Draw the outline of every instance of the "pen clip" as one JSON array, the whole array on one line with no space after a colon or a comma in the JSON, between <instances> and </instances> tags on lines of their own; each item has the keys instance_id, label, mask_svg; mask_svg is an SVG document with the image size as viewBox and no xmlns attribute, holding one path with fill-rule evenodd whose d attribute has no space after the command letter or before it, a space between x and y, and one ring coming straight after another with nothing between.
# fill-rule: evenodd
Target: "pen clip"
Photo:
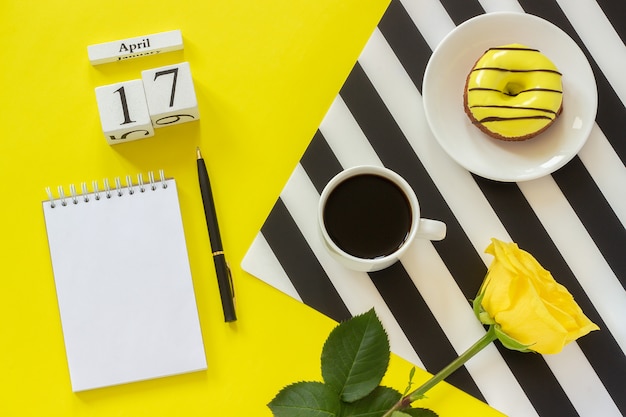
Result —
<instances>
[{"instance_id":1,"label":"pen clip","mask_svg":"<svg viewBox=\"0 0 626 417\"><path fill-rule=\"evenodd\" d=\"M228 275L228 279L232 297L234 303L235 298L235 294L233 282L232 277L231 269L229 265L228 261L226 261L226 267Z\"/></svg>"}]
</instances>

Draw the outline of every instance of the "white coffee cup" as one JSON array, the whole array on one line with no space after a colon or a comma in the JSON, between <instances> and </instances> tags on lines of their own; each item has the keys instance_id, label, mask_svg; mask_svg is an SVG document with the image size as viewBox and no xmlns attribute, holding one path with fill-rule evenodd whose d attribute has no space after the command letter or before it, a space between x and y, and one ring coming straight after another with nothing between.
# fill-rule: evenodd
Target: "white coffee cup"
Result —
<instances>
[{"instance_id":1,"label":"white coffee cup","mask_svg":"<svg viewBox=\"0 0 626 417\"><path fill-rule=\"evenodd\" d=\"M420 208L418 200L412 188L400 175L389 169L377 166L362 165L346 169L331 179L322 191L318 208L318 221L323 241L331 256L343 265L354 270L368 272L381 270L390 266L400 259L416 238L424 238L430 240L442 240L446 234L446 224L440 221L420 218Z\"/></svg>"}]
</instances>

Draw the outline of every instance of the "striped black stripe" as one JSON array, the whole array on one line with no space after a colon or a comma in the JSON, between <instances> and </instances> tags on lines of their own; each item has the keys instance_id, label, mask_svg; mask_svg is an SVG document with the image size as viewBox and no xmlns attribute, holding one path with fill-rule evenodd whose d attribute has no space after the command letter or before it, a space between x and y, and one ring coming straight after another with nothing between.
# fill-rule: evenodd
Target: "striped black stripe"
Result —
<instances>
[{"instance_id":1,"label":"striped black stripe","mask_svg":"<svg viewBox=\"0 0 626 417\"><path fill-rule=\"evenodd\" d=\"M624 255L617 252L625 246L624 226L618 220L591 177L578 158L574 158L570 163L553 174L553 177L580 218L603 255L624 286ZM597 122L622 161L626 162L626 143L623 139L623 133L626 129L626 109L589 52L556 2L552 0L519 0L526 12L535 14L557 25L572 37L581 48L592 66L598 87L599 100ZM626 399L623 395L623 382L626 377L626 358L609 331L589 335L587 340L580 341L579 344L621 412L626 415ZM607 328L562 259L558 256L560 272L552 270L561 281L572 293L588 316L601 327ZM523 223L518 220L510 222L512 226ZM590 192L589 196L582 193Z\"/></svg>"},{"instance_id":2,"label":"striped black stripe","mask_svg":"<svg viewBox=\"0 0 626 417\"><path fill-rule=\"evenodd\" d=\"M325 186L333 176L340 172L343 168L328 145L322 133L318 129L301 160L301 164L320 195Z\"/></svg>"},{"instance_id":3,"label":"striped black stripe","mask_svg":"<svg viewBox=\"0 0 626 417\"><path fill-rule=\"evenodd\" d=\"M471 18L486 13L478 1L464 0L441 0L441 2L448 14L457 26L463 22Z\"/></svg>"},{"instance_id":4,"label":"striped black stripe","mask_svg":"<svg viewBox=\"0 0 626 417\"><path fill-rule=\"evenodd\" d=\"M397 263L387 269L369 274L372 280L416 352L428 370L435 372L441 369L454 359L457 355L419 292L401 263ZM341 169L338 161L319 130L314 137L301 162L307 173L320 192L328 181L334 175ZM463 390L480 399L485 399L465 368L448 377L447 381ZM433 340L439 340L439 343L432 343Z\"/></svg>"},{"instance_id":5,"label":"striped black stripe","mask_svg":"<svg viewBox=\"0 0 626 417\"><path fill-rule=\"evenodd\" d=\"M393 118L376 92L358 63L357 63L342 88L340 94L357 122L367 137L384 164L404 177L415 189L419 199L424 202L423 217L431 217L443 220L448 226L448 237L435 245L444 262L461 288L472 287L472 297L479 287L485 272L484 264L480 263L473 267L473 260L479 257L429 177ZM548 399L540 392L531 388L526 392L532 403L539 409L551 410L555 408L566 410L572 407L569 400L558 383L554 379L544 360L523 363L523 369L516 367L517 362L507 362L518 380L528 373L528 367L532 366L534 377L544 381L544 391L549 390L553 395ZM434 201L441 201L440 211L429 214L427 207ZM432 195L425 197L423 184L432 191ZM473 285L467 285L468 280L473 281ZM456 265L460 266L461 270L455 270ZM443 341L434 342L444 345Z\"/></svg>"},{"instance_id":6,"label":"striped black stripe","mask_svg":"<svg viewBox=\"0 0 626 417\"><path fill-rule=\"evenodd\" d=\"M618 276L625 277L623 270L624 257L619 253L626 244L615 245L615 230L624 230L621 224L578 158L574 158L568 165L555 173L554 177L566 196L588 228L593 239L599 241L598 245L603 253L608 254L607 259ZM619 358L624 356L610 333L605 332L605 341L600 347L589 343L583 343L585 353L592 365L598 369L599 376L607 386L607 390L616 396L622 372L616 371L605 365L607 352L612 352L611 357ZM524 224L517 215L519 209L519 205L509 205L509 200L500 193L493 193L490 200L490 204L503 207L498 211L500 217L503 212L512 214L515 218L511 220L511 224ZM594 312L589 316L601 326L602 321L583 291L579 288L577 300L583 297L587 302L583 310ZM544 240L545 233L542 233L529 240L540 241ZM527 207L523 212L533 216L531 207ZM403 42L408 43L413 39L406 36ZM522 196L523 206L528 204ZM619 239L626 239L622 232ZM598 335L592 335L590 339L596 339ZM558 259L565 263L557 252ZM577 281L573 279L576 286L580 288ZM604 351L605 359L601 358ZM390 42L392 48L396 45ZM503 187L510 186L504 183ZM614 376L617 372L618 379ZM626 371L626 367L621 367Z\"/></svg>"},{"instance_id":7,"label":"striped black stripe","mask_svg":"<svg viewBox=\"0 0 626 417\"><path fill-rule=\"evenodd\" d=\"M350 313L317 259L305 240L281 199L279 199L273 208L263 226L261 231L304 303L337 321L343 321L351 317Z\"/></svg>"},{"instance_id":8,"label":"striped black stripe","mask_svg":"<svg viewBox=\"0 0 626 417\"><path fill-rule=\"evenodd\" d=\"M418 355L429 371L436 372L444 367L458 355L446 337L421 295L416 288L401 263L397 263L386 270L370 273L370 277L401 327ZM303 158L302 164L316 187L321 190L332 176L338 172L339 164L324 138L318 130ZM483 396L465 368L448 377L448 382L483 400ZM433 340L439 340L439 343L432 343Z\"/></svg>"},{"instance_id":9,"label":"striped black stripe","mask_svg":"<svg viewBox=\"0 0 626 417\"><path fill-rule=\"evenodd\" d=\"M576 157L564 167L553 173L553 177L597 246L623 286L626 290L626 256L624 251L626 247L626 233L624 233L624 227L589 173L585 170L581 160Z\"/></svg>"},{"instance_id":10,"label":"striped black stripe","mask_svg":"<svg viewBox=\"0 0 626 417\"><path fill-rule=\"evenodd\" d=\"M457 355L421 295L416 288L401 263L397 263L388 269L369 274L372 280L418 355L429 371L436 372L441 369L454 359ZM303 158L302 164L314 184L321 190L332 176L338 172L339 164L322 135L319 131L313 139ZM479 398L485 400L466 369L457 372L448 378L448 382ZM438 339L438 343L431 342Z\"/></svg>"},{"instance_id":11,"label":"striped black stripe","mask_svg":"<svg viewBox=\"0 0 626 417\"><path fill-rule=\"evenodd\" d=\"M602 9L616 31L622 40L623 43L626 44L626 2L622 0L596 0Z\"/></svg>"},{"instance_id":12,"label":"striped black stripe","mask_svg":"<svg viewBox=\"0 0 626 417\"><path fill-rule=\"evenodd\" d=\"M537 378L540 374L543 381L551 381L549 384L550 390L543 386L543 390L533 390L533 388L525 388L528 395L535 406L539 409L550 410L554 410L554 407L564 410L568 409L573 410L569 400L545 363L542 358L532 365L528 364L521 366L515 366L516 362L508 362L518 379L525 379L524 376L528 374L528 366L531 366L533 378ZM403 41L406 43L411 43L412 39L405 34ZM406 155L406 152L399 152L393 157L397 159L397 155ZM547 397L543 394L547 391L551 391L552 395ZM445 242L452 240L452 236L449 235L445 240ZM461 276L455 273L451 270L455 278ZM459 258L465 260L466 258L457 254ZM396 45L389 41L392 48ZM403 66L411 65L403 62ZM362 98L361 103L366 102ZM387 34L383 31L383 35ZM398 55L401 60L400 54ZM511 356L507 354L507 357Z\"/></svg>"},{"instance_id":13,"label":"striped black stripe","mask_svg":"<svg viewBox=\"0 0 626 417\"><path fill-rule=\"evenodd\" d=\"M500 343L496 343L496 347L511 369L514 370L515 376L526 395L531 401L539 416L546 417L560 416L569 417L574 417L579 415L578 413L567 397L558 381L552 373L542 356L529 353L523 353L510 350L504 347Z\"/></svg>"},{"instance_id":14,"label":"striped black stripe","mask_svg":"<svg viewBox=\"0 0 626 417\"><path fill-rule=\"evenodd\" d=\"M434 243L435 247L458 284L465 297L469 299L473 298L486 272L486 268L479 256L474 250L467 236L445 202L420 161L413 157L414 153L410 147L405 147L399 152L392 150L381 156L385 164L399 170L416 191L425 217L429 216L444 221L447 226L447 238L440 242ZM400 2L392 1L379 26L382 33L417 89L421 91L424 72L432 51ZM387 119L381 134L369 138L371 143L379 137L380 147L384 146L387 132L396 137L403 137L395 121ZM367 116L367 108L360 111L365 114L361 122L381 123L377 117L377 110L371 111L371 115ZM360 76L362 80L360 84L368 85L369 83L358 64L353 71L352 77ZM353 102L364 104L373 97L380 101L375 92L371 92L366 96L357 99ZM358 84L353 90L356 95L359 91ZM379 107L383 108L385 104L379 103ZM399 156L405 157L401 162Z\"/></svg>"},{"instance_id":15,"label":"striped black stripe","mask_svg":"<svg viewBox=\"0 0 626 417\"><path fill-rule=\"evenodd\" d=\"M456 278L463 293L468 299L474 297L486 272L486 268L468 238L400 129L369 81L358 62L340 92L351 112L385 166L397 172L404 177L414 189L420 202L422 217L443 220L447 226L447 238L439 242L434 242L435 248L446 264L452 275Z\"/></svg>"},{"instance_id":16,"label":"striped black stripe","mask_svg":"<svg viewBox=\"0 0 626 417\"><path fill-rule=\"evenodd\" d=\"M393 119L376 93L358 63L357 63L342 88L340 94L359 125L385 166L399 173L411 184L420 200L424 217L441 219L448 224L448 238L437 244L437 250L444 253L453 265L464 255L475 258L475 262L464 262L462 267L464 275L475 278L470 290L473 297L485 273L485 268L462 230ZM427 317L410 315L398 320L405 324L419 320L423 333L434 336L439 334L439 338L429 340L441 348L441 352L434 357L420 357L427 367L431 364L446 364L453 360L456 356L448 340L436 321L430 321ZM405 311L397 304L401 304L397 297L405 297L408 289L388 291L381 294L390 308L398 312ZM417 332L410 335L412 344L416 345L419 341ZM477 391L471 386L466 381L462 386L463 390ZM412 299L412 303L424 303L421 297ZM423 305L420 311L428 311L427 305ZM457 235L459 239L450 238L450 234ZM477 269L477 274L467 273ZM438 371L437 367L428 369L432 371ZM413 330L402 328L405 332ZM376 279L374 284L381 285Z\"/></svg>"},{"instance_id":17,"label":"striped black stripe","mask_svg":"<svg viewBox=\"0 0 626 417\"><path fill-rule=\"evenodd\" d=\"M428 370L435 373L442 369L458 356L419 292L401 263L399 262L386 269L368 274L406 335L414 349ZM448 377L446 381L470 394L484 401L484 398L466 368L463 367Z\"/></svg>"},{"instance_id":18,"label":"striped black stripe","mask_svg":"<svg viewBox=\"0 0 626 417\"><path fill-rule=\"evenodd\" d=\"M587 316L601 328L606 329L605 324L578 281L532 210L516 184L499 183L481 178L475 177L478 184L515 242L523 249L533 254L540 263L553 274L556 280L562 284L568 289ZM623 394L626 377L626 358L612 335L609 331L592 332L583 343L579 343L582 350L617 405L623 413L626 409L626 399Z\"/></svg>"},{"instance_id":19,"label":"striped black stripe","mask_svg":"<svg viewBox=\"0 0 626 417\"><path fill-rule=\"evenodd\" d=\"M394 0L390 4L378 26L387 41L391 46L395 54L399 59L410 78L417 88L421 91L423 82L424 73L432 51L406 11L400 1ZM406 41L410 38L410 42Z\"/></svg>"},{"instance_id":20,"label":"striped black stripe","mask_svg":"<svg viewBox=\"0 0 626 417\"><path fill-rule=\"evenodd\" d=\"M626 164L626 142L623 135L626 130L626 108L619 98L578 35L558 5L554 0L518 0L526 12L539 16L555 24L568 34L579 46L586 56L593 70L596 80L598 92L598 112L596 121L622 161Z\"/></svg>"}]
</instances>

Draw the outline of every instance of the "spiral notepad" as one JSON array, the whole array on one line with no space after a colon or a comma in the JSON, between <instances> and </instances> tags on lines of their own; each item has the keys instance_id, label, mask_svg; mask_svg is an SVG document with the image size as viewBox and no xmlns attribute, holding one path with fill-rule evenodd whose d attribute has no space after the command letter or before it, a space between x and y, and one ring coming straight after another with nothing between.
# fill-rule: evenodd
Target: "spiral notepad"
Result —
<instances>
[{"instance_id":1,"label":"spiral notepad","mask_svg":"<svg viewBox=\"0 0 626 417\"><path fill-rule=\"evenodd\" d=\"M60 186L55 194L47 188L48 199L43 202L43 207L71 382L73 391L78 391L183 373L206 369L206 361L181 217L175 179L165 179L162 170L158 179L151 172L145 182L142 175L138 175L136 181L127 176L123 184L118 177L111 186L108 180L91 183L91 191L84 182L78 191L73 184L68 192Z\"/></svg>"}]
</instances>

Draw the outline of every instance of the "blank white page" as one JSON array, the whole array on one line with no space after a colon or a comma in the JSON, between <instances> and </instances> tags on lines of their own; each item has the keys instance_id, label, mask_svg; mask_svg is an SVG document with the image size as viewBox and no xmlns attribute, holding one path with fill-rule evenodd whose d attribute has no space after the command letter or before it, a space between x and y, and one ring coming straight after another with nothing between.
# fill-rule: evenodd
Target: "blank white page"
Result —
<instances>
[{"instance_id":1,"label":"blank white page","mask_svg":"<svg viewBox=\"0 0 626 417\"><path fill-rule=\"evenodd\" d=\"M85 203L83 195L66 198L64 206L60 200L44 201L43 206L72 388L77 391L206 369L206 361L175 182L169 179L146 185L142 193L137 185L132 194L125 188L111 190L109 199L103 191L98 201L94 193L87 194L89 201Z\"/></svg>"}]
</instances>

